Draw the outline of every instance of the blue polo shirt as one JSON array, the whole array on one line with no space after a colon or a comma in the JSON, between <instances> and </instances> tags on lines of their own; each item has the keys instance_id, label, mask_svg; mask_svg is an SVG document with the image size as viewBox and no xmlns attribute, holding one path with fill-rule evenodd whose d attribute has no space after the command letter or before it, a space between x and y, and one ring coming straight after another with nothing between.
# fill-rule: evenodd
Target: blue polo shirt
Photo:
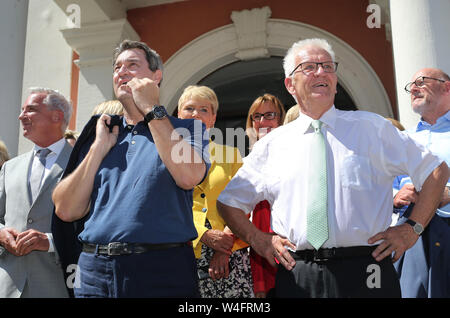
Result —
<instances>
[{"instance_id":1,"label":"blue polo shirt","mask_svg":"<svg viewBox=\"0 0 450 318\"><path fill-rule=\"evenodd\" d=\"M193 221L192 207L193 203L193 190L184 190L177 186L173 178L160 158L152 136L148 127L144 122L140 122L134 126L128 125L123 117L116 145L111 149L102 162L96 174L91 199L91 207L83 230L78 237L84 243L105 244L112 242L143 243L170 243L191 241L198 236ZM173 117L169 117L172 124L202 157L207 164L206 177L209 167L208 146L209 138L202 123L196 120L183 120ZM80 151L79 163L81 162L89 150L94 138L86 143ZM175 151L173 155L179 155L180 151Z\"/></svg>"}]
</instances>

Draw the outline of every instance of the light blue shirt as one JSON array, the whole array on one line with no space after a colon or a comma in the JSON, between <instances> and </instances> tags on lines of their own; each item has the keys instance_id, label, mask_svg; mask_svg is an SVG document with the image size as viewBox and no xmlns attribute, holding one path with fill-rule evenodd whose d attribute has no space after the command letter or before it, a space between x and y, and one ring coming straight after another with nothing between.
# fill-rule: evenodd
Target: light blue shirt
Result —
<instances>
[{"instance_id":1,"label":"light blue shirt","mask_svg":"<svg viewBox=\"0 0 450 318\"><path fill-rule=\"evenodd\" d=\"M444 115L437 119L436 123L432 125L422 120L418 124L415 130L405 132L412 137L414 140L423 145L446 162L449 167L450 165L450 110ZM395 195L405 184L412 183L409 176L403 175L397 177L394 181L393 187ZM449 204L437 210L436 213L442 217L450 217L450 204ZM394 209L394 212L403 214L407 207L407 205L399 209ZM450 178L446 185L450 187Z\"/></svg>"}]
</instances>

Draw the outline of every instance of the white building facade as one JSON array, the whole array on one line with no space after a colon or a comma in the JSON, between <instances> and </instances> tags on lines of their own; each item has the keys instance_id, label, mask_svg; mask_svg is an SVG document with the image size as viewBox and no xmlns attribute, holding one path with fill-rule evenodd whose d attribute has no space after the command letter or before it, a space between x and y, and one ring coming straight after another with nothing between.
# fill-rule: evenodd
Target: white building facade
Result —
<instances>
[{"instance_id":1,"label":"white building facade","mask_svg":"<svg viewBox=\"0 0 450 318\"><path fill-rule=\"evenodd\" d=\"M450 32L450 0L397 0L393 1L366 1L362 8L368 9L360 15L368 24L380 22L392 47L393 60L384 61L393 65L394 71L391 79L395 84L394 98L388 94L386 79L381 77L378 69L350 43L338 34L299 19L281 17L280 10L268 1L264 1L261 7L227 11L230 22L193 37L165 58L164 80L161 89L161 103L171 111L175 110L178 98L185 86L198 83L210 74L236 62L248 62L283 56L292 43L301 38L316 37L326 38L333 46L340 63L338 71L339 82L354 102L358 109L372 111L386 117L397 117L406 128L414 126L420 118L411 111L409 97L402 89L418 69L425 67L436 67L450 73L450 42L447 37ZM140 11L150 7L161 11L189 7L190 3L198 5L195 1L107 0L8 0L0 2L0 34L3 57L0 61L3 76L0 125L0 139L5 142L12 156L31 150L31 143L22 136L18 117L21 106L28 94L28 88L36 86L52 88L75 100L76 108L75 118L71 128L80 131L89 118L94 106L106 100L114 99L112 87L112 49L124 39L143 40L144 32L135 29L130 21L129 10L136 16Z\"/></svg>"}]
</instances>

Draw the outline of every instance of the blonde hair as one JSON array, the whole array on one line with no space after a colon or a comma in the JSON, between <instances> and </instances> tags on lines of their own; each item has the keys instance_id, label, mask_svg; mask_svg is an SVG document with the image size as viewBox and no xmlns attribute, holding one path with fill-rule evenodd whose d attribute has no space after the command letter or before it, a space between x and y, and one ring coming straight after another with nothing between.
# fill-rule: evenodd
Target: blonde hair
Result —
<instances>
[{"instance_id":1,"label":"blonde hair","mask_svg":"<svg viewBox=\"0 0 450 318\"><path fill-rule=\"evenodd\" d=\"M72 139L77 140L80 134L78 132L71 130L67 129L64 134L64 138L67 139Z\"/></svg>"},{"instance_id":2,"label":"blonde hair","mask_svg":"<svg viewBox=\"0 0 450 318\"><path fill-rule=\"evenodd\" d=\"M285 119L283 124L286 124L298 118L299 116L300 109L298 104L296 104L290 108L289 109L286 114Z\"/></svg>"},{"instance_id":3,"label":"blonde hair","mask_svg":"<svg viewBox=\"0 0 450 318\"><path fill-rule=\"evenodd\" d=\"M8 161L10 159L7 148L4 142L0 140L0 167L2 166L4 162Z\"/></svg>"},{"instance_id":4,"label":"blonde hair","mask_svg":"<svg viewBox=\"0 0 450 318\"><path fill-rule=\"evenodd\" d=\"M208 100L211 104L213 114L217 114L219 106L217 95L215 93L212 89L206 86L190 85L185 88L182 94L179 99L178 104L178 112L180 112L182 107L184 103L190 99L196 98L200 99L204 99Z\"/></svg>"},{"instance_id":5,"label":"blonde hair","mask_svg":"<svg viewBox=\"0 0 450 318\"><path fill-rule=\"evenodd\" d=\"M104 114L117 115L123 115L124 111L123 106L120 101L116 100L111 100L100 103L94 109L92 113L92 115Z\"/></svg>"}]
</instances>

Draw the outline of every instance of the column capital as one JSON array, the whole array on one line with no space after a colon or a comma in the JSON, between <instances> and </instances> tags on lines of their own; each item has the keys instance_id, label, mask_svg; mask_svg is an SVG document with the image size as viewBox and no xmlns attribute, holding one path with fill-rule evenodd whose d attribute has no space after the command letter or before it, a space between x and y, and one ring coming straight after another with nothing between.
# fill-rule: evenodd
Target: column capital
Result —
<instances>
[{"instance_id":1,"label":"column capital","mask_svg":"<svg viewBox=\"0 0 450 318\"><path fill-rule=\"evenodd\" d=\"M81 28L74 28L62 29L61 31L66 41L72 49L78 53L80 57L77 63L80 68L106 63L112 64L112 53L114 49L122 40L127 39L139 41L141 39L137 33L126 19L119 19L110 21L83 25Z\"/></svg>"}]
</instances>

